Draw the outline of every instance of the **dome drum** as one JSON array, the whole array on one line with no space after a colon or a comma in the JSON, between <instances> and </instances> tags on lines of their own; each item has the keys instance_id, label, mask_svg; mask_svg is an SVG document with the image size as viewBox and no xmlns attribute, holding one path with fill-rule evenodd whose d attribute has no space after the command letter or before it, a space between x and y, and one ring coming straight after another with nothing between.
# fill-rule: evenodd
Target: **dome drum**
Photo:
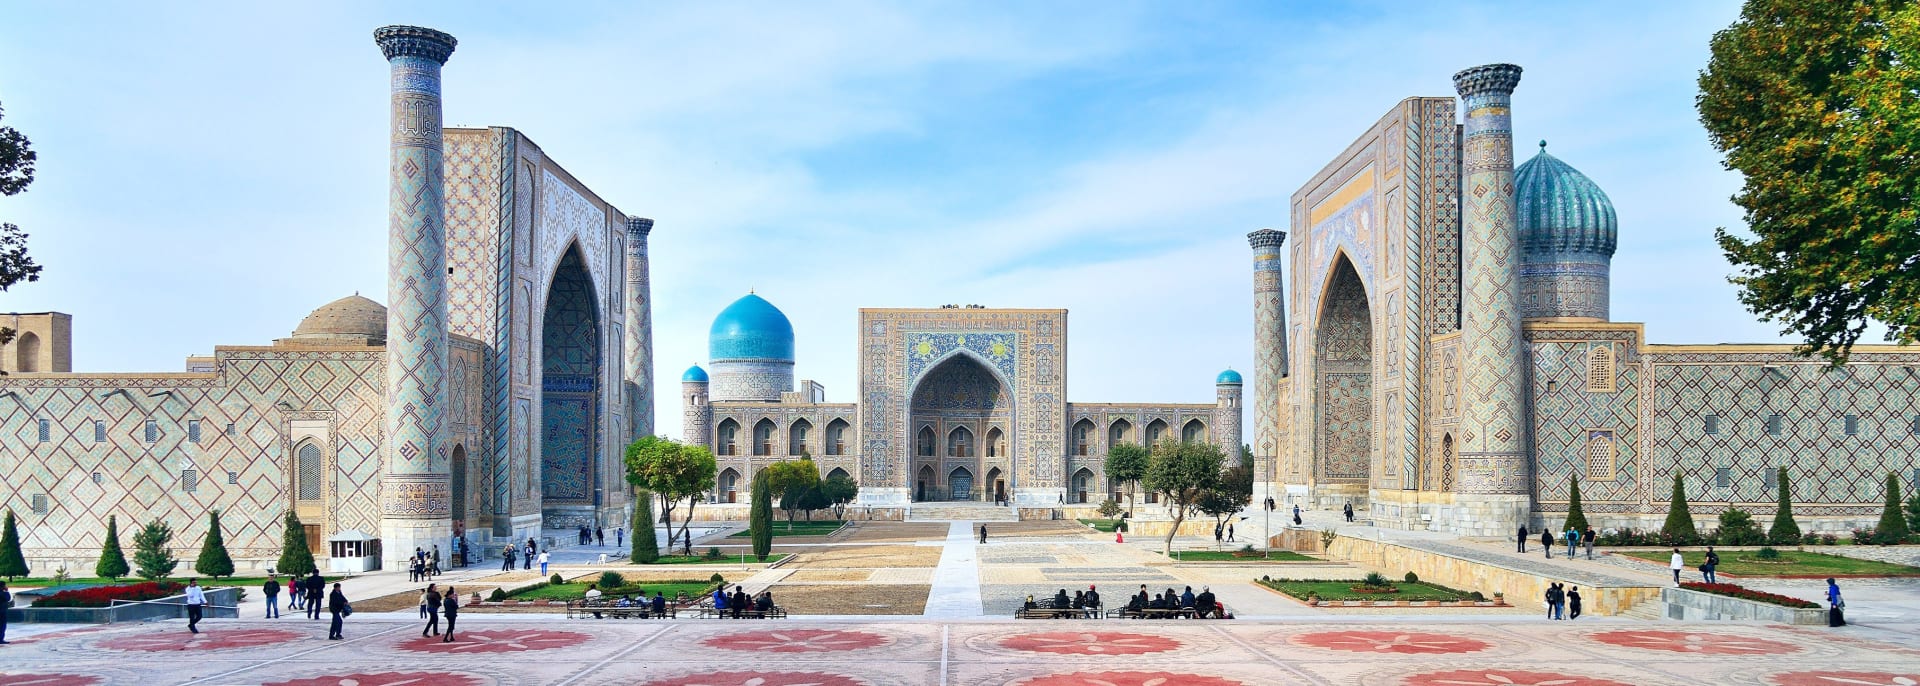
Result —
<instances>
[{"instance_id":1,"label":"dome drum","mask_svg":"<svg viewBox=\"0 0 1920 686\"><path fill-rule=\"evenodd\" d=\"M1610 260L1617 247L1617 215L1609 198L1590 178L1545 151L1544 140L1539 153L1514 170L1517 235L1523 258L1519 269L1520 311L1523 319L1608 320L1610 305Z\"/></svg>"}]
</instances>

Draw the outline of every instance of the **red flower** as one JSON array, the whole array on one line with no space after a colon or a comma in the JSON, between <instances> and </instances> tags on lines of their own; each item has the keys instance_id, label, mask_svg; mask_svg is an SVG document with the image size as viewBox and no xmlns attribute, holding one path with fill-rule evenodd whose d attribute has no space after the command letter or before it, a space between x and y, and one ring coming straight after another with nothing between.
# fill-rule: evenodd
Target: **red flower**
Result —
<instances>
[{"instance_id":1,"label":"red flower","mask_svg":"<svg viewBox=\"0 0 1920 686\"><path fill-rule=\"evenodd\" d=\"M134 601L154 600L178 594L185 586L177 582L166 581L160 582L151 581L125 585L100 586L62 591L36 602L33 607L110 607L115 600Z\"/></svg>"},{"instance_id":2,"label":"red flower","mask_svg":"<svg viewBox=\"0 0 1920 686\"><path fill-rule=\"evenodd\" d=\"M1817 609L1820 605L1802 599L1750 589L1732 584L1716 583L1712 584L1692 582L1685 582L1680 585L1684 589L1768 603L1793 608L1806 608Z\"/></svg>"}]
</instances>

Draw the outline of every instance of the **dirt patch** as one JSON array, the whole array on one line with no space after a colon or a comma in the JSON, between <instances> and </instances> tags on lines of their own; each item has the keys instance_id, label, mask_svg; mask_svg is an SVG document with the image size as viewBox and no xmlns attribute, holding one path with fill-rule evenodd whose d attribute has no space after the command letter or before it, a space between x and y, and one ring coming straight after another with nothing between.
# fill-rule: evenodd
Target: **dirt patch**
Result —
<instances>
[{"instance_id":1,"label":"dirt patch","mask_svg":"<svg viewBox=\"0 0 1920 686\"><path fill-rule=\"evenodd\" d=\"M868 570L801 569L791 574L783 581L790 582L857 582L866 581L872 576L872 572Z\"/></svg>"},{"instance_id":2,"label":"dirt patch","mask_svg":"<svg viewBox=\"0 0 1920 686\"><path fill-rule=\"evenodd\" d=\"M918 615L923 613L931 587L927 585L894 585L822 586L787 585L783 583L771 588L776 602L792 614L825 615Z\"/></svg>"},{"instance_id":3,"label":"dirt patch","mask_svg":"<svg viewBox=\"0 0 1920 686\"><path fill-rule=\"evenodd\" d=\"M1100 533L1073 520L1050 521L990 522L986 524L990 538L1001 537L1052 537L1069 536L1077 538ZM1112 536L1103 534L1107 539Z\"/></svg>"},{"instance_id":4,"label":"dirt patch","mask_svg":"<svg viewBox=\"0 0 1920 686\"><path fill-rule=\"evenodd\" d=\"M803 553L787 566L796 569L861 569L927 567L937 567L941 554L941 549L937 547L905 546L863 546L825 549Z\"/></svg>"},{"instance_id":5,"label":"dirt patch","mask_svg":"<svg viewBox=\"0 0 1920 686\"><path fill-rule=\"evenodd\" d=\"M854 521L833 541L840 542L877 543L912 542L926 540L945 540L950 527L945 523L903 522L876 522Z\"/></svg>"}]
</instances>

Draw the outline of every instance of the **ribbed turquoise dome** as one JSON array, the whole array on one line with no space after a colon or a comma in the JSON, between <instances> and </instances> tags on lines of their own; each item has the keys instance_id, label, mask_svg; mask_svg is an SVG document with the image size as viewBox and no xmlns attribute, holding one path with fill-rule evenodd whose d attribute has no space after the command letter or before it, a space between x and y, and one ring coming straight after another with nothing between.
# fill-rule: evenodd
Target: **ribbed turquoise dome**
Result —
<instances>
[{"instance_id":1,"label":"ribbed turquoise dome","mask_svg":"<svg viewBox=\"0 0 1920 686\"><path fill-rule=\"evenodd\" d=\"M1238 372L1231 369L1227 369L1219 374L1216 380L1216 384L1243 384L1242 377Z\"/></svg>"},{"instance_id":2,"label":"ribbed turquoise dome","mask_svg":"<svg viewBox=\"0 0 1920 686\"><path fill-rule=\"evenodd\" d=\"M1546 142L1541 140L1539 153L1515 169L1514 176L1518 237L1523 252L1530 254L1565 253L1583 253L1610 257L1615 251L1617 243L1617 222L1615 209L1607 195L1591 179L1559 159L1545 152Z\"/></svg>"},{"instance_id":3,"label":"ribbed turquoise dome","mask_svg":"<svg viewBox=\"0 0 1920 686\"><path fill-rule=\"evenodd\" d=\"M693 365L688 368L683 375L681 380L684 382L694 382L705 383L709 381L708 373L698 365Z\"/></svg>"},{"instance_id":4,"label":"ribbed turquoise dome","mask_svg":"<svg viewBox=\"0 0 1920 686\"><path fill-rule=\"evenodd\" d=\"M794 334L790 322L781 311L763 298L751 293L732 303L717 316L710 330L709 349L710 361L739 360L794 360Z\"/></svg>"}]
</instances>

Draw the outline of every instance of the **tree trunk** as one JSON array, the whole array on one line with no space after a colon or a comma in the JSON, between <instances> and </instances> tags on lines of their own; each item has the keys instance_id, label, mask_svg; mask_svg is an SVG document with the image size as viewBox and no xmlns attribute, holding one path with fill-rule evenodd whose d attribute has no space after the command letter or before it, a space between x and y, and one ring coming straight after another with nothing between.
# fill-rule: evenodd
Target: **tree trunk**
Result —
<instances>
[{"instance_id":1,"label":"tree trunk","mask_svg":"<svg viewBox=\"0 0 1920 686\"><path fill-rule=\"evenodd\" d=\"M1165 537L1163 543L1163 554L1171 560L1171 542L1175 536L1186 515L1187 509L1184 502L1176 501L1170 504L1175 506L1174 519L1171 527ZM1169 498L1174 497L1169 493Z\"/></svg>"}]
</instances>

